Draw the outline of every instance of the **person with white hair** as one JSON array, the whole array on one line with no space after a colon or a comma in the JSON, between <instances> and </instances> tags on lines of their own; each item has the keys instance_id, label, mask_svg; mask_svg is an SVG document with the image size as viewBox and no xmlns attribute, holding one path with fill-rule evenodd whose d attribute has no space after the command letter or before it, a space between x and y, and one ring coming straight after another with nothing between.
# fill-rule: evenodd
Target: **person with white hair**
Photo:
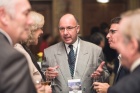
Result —
<instances>
[{"instance_id":1,"label":"person with white hair","mask_svg":"<svg viewBox=\"0 0 140 93\"><path fill-rule=\"evenodd\" d=\"M33 90L35 90L35 88L31 79L31 78L28 67L27 61L24 55L19 52L13 48L13 45L21 40L26 39L27 39L27 35L25 34L23 35L24 32L28 32L29 31L29 27L32 23L33 22L29 15L30 13L31 7L28 0L0 0L0 52L1 50L0 57L0 93L33 93ZM36 93L35 91L34 93Z\"/></svg>"}]
</instances>

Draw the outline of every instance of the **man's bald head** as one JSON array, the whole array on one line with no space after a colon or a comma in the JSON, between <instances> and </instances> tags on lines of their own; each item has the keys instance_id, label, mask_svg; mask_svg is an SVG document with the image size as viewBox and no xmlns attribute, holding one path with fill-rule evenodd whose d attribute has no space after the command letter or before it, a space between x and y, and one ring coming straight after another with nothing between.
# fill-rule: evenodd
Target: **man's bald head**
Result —
<instances>
[{"instance_id":1,"label":"man's bald head","mask_svg":"<svg viewBox=\"0 0 140 93\"><path fill-rule=\"evenodd\" d=\"M73 22L77 25L78 25L78 21L77 18L72 14L68 13L64 15L60 18L59 25L60 23L60 22L64 20L64 19L68 19L73 20Z\"/></svg>"},{"instance_id":2,"label":"man's bald head","mask_svg":"<svg viewBox=\"0 0 140 93\"><path fill-rule=\"evenodd\" d=\"M77 39L78 34L80 29L80 26L79 26L77 21L75 17L73 16L75 15L70 14L66 14L64 15L60 18L59 25L59 31L61 38L63 41L64 42L67 44L73 44Z\"/></svg>"}]
</instances>

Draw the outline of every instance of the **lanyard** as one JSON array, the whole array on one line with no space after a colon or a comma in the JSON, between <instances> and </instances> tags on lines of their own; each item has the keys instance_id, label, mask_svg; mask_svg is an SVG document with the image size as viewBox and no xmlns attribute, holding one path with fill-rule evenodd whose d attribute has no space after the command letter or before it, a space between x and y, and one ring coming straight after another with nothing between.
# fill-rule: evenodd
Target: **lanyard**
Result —
<instances>
[{"instance_id":1,"label":"lanyard","mask_svg":"<svg viewBox=\"0 0 140 93\"><path fill-rule=\"evenodd\" d=\"M77 54L79 46L79 38L78 40L78 44L77 45L76 52L74 54L75 58L75 62L74 73L75 75L75 70L76 66L77 62L76 64L77 60L76 61L77 57ZM64 43L66 54L67 52L67 59L68 57L68 52ZM68 60L69 60L69 59L68 58ZM73 77L72 76L72 78L73 78Z\"/></svg>"}]
</instances>

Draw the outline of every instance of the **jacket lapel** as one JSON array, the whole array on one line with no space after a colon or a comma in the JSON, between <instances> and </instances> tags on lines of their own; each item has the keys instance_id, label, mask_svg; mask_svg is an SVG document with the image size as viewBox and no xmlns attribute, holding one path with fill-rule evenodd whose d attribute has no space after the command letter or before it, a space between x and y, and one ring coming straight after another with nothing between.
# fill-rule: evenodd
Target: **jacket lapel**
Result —
<instances>
[{"instance_id":1,"label":"jacket lapel","mask_svg":"<svg viewBox=\"0 0 140 93\"><path fill-rule=\"evenodd\" d=\"M55 54L57 64L59 65L60 71L62 75L66 81L66 83L68 79L71 79L70 71L68 63L68 59L65 47L63 42L61 42L59 46L57 47L59 47L57 53L58 54Z\"/></svg>"},{"instance_id":2,"label":"jacket lapel","mask_svg":"<svg viewBox=\"0 0 140 93\"><path fill-rule=\"evenodd\" d=\"M117 82L120 75L121 74L122 66L120 66L119 70L116 75L114 80L113 85L117 83L115 82Z\"/></svg>"},{"instance_id":3,"label":"jacket lapel","mask_svg":"<svg viewBox=\"0 0 140 93\"><path fill-rule=\"evenodd\" d=\"M89 56L88 51L87 51L83 41L81 39L80 41L80 46L79 50L77 63L76 67L75 76L73 77L77 78L81 78L82 79L86 70L86 67L88 66L86 66L88 62Z\"/></svg>"}]
</instances>

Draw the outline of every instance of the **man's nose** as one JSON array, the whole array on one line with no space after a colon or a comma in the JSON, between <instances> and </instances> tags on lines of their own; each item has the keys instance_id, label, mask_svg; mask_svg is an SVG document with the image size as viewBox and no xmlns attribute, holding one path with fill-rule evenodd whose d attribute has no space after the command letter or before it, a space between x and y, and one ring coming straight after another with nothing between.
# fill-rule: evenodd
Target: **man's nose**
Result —
<instances>
[{"instance_id":1,"label":"man's nose","mask_svg":"<svg viewBox=\"0 0 140 93\"><path fill-rule=\"evenodd\" d=\"M106 37L108 39L110 36L109 32Z\"/></svg>"},{"instance_id":2,"label":"man's nose","mask_svg":"<svg viewBox=\"0 0 140 93\"><path fill-rule=\"evenodd\" d=\"M64 34L67 34L68 32L66 28L64 30Z\"/></svg>"}]
</instances>

